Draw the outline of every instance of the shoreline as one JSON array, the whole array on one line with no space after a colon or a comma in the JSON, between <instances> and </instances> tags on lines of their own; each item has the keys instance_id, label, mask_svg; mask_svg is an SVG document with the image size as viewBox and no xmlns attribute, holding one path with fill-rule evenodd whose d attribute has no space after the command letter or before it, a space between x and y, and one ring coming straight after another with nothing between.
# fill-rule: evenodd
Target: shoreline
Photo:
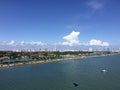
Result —
<instances>
[{"instance_id":1,"label":"shoreline","mask_svg":"<svg viewBox=\"0 0 120 90\"><path fill-rule=\"evenodd\" d=\"M36 64L40 64L52 62L56 62L68 60L75 60L75 58L66 58L64 59L60 59L46 60L42 60L34 61L22 62L9 64L2 64L0 65L0 69L3 68L7 68L19 66L31 65ZM81 58L76 58L79 59Z\"/></svg>"},{"instance_id":2,"label":"shoreline","mask_svg":"<svg viewBox=\"0 0 120 90\"><path fill-rule=\"evenodd\" d=\"M36 64L40 64L52 62L56 62L68 60L80 60L86 58L93 58L98 57L107 56L120 55L118 54L110 54L106 55L101 55L87 56L80 56L69 58L55 59L51 60L47 59L49 60L37 60L39 61L35 60L37 61L32 60L34 61L22 62L9 64L0 64L0 69L5 68L15 67L19 66L23 66Z\"/></svg>"}]
</instances>

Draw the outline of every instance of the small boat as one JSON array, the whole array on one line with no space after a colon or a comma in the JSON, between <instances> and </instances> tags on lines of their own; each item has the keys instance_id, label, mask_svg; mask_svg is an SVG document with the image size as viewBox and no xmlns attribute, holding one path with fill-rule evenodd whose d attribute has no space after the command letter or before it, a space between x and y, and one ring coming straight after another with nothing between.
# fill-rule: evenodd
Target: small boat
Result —
<instances>
[{"instance_id":1,"label":"small boat","mask_svg":"<svg viewBox=\"0 0 120 90\"><path fill-rule=\"evenodd\" d=\"M104 69L100 71L103 72L104 72L104 73L108 71Z\"/></svg>"}]
</instances>

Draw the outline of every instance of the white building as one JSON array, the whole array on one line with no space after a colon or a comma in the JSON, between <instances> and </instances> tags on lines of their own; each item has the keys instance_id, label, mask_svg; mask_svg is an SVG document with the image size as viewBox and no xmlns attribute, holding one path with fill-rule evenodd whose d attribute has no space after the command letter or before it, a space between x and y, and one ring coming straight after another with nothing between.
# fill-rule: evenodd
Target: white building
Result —
<instances>
[{"instance_id":1,"label":"white building","mask_svg":"<svg viewBox=\"0 0 120 90\"><path fill-rule=\"evenodd\" d=\"M94 50L91 48L89 48L88 51L91 52Z\"/></svg>"}]
</instances>

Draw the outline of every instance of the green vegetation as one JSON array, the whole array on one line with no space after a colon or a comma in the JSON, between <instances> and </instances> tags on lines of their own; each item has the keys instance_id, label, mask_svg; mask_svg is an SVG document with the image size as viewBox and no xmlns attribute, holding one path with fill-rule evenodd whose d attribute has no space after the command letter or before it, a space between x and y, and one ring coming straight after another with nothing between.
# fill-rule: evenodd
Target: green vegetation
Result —
<instances>
[{"instance_id":1,"label":"green vegetation","mask_svg":"<svg viewBox=\"0 0 120 90\"><path fill-rule=\"evenodd\" d=\"M12 51L0 51L0 64L4 64L17 63L21 62L23 63L31 61L44 61L59 59L68 58L75 57L79 57L79 58L83 56L89 56L100 55L105 54L103 55L108 54L109 54L112 52L104 51L105 52L101 51L103 52L99 51L94 52L86 51L40 51L30 52L22 51L18 52Z\"/></svg>"}]
</instances>

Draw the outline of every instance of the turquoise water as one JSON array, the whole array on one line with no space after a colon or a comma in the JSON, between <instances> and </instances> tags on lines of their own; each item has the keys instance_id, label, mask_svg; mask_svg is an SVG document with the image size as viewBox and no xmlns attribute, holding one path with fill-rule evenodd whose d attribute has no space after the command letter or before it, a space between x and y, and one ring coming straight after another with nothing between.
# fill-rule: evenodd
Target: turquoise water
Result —
<instances>
[{"instance_id":1,"label":"turquoise water","mask_svg":"<svg viewBox=\"0 0 120 90\"><path fill-rule=\"evenodd\" d=\"M15 67L0 69L0 90L120 90L120 55L116 55L114 56L108 56L104 57L90 58L79 60L70 60L66 61L56 62L41 64L32 65ZM74 82L78 84L77 88L76 86L75 88L73 85ZM108 70L104 73L100 71L104 69Z\"/></svg>"}]
</instances>

